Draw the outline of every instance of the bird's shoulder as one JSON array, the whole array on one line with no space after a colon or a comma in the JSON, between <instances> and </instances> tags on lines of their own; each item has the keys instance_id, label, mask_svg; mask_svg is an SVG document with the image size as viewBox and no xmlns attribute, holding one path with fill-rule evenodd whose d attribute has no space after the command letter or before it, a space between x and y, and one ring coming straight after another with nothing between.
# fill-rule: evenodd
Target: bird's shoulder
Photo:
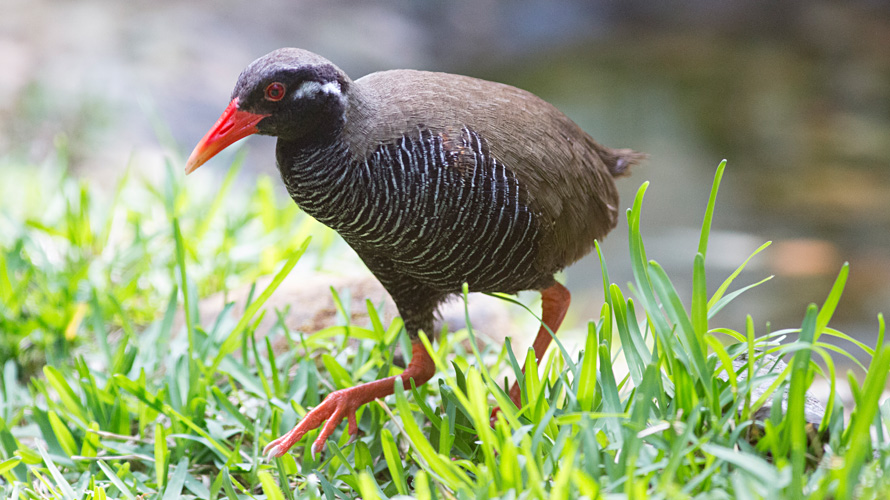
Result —
<instances>
[{"instance_id":1,"label":"bird's shoulder","mask_svg":"<svg viewBox=\"0 0 890 500\"><path fill-rule=\"evenodd\" d=\"M355 154L361 156L370 155L379 145L397 141L421 128L446 137L460 136L462 130L469 129L485 141L492 154L522 178L537 185L540 177L584 175L598 161L596 145L593 139L557 108L532 93L506 84L455 74L413 70L390 70L370 74L355 81L351 86L344 139Z\"/></svg>"}]
</instances>

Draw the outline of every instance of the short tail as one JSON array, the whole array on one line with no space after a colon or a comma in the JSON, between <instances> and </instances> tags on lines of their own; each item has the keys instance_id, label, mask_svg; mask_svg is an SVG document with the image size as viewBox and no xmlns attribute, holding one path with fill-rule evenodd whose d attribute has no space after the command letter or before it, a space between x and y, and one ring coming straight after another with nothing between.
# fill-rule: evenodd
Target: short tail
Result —
<instances>
[{"instance_id":1,"label":"short tail","mask_svg":"<svg viewBox=\"0 0 890 500\"><path fill-rule=\"evenodd\" d=\"M630 168L647 159L649 154L637 152L630 149L620 149L602 148L600 155L612 176L617 177L629 174Z\"/></svg>"}]
</instances>

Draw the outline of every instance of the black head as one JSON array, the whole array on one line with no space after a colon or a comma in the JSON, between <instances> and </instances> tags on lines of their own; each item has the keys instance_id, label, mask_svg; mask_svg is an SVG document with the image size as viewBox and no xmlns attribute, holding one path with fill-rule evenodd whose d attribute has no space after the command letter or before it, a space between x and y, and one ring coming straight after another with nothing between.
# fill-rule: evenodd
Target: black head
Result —
<instances>
[{"instance_id":1,"label":"black head","mask_svg":"<svg viewBox=\"0 0 890 500\"><path fill-rule=\"evenodd\" d=\"M308 144L334 139L344 124L347 102L347 93L352 81L331 62L311 52L293 48L283 48L272 52L251 63L240 75L233 92L231 102L216 124L198 144L187 162L186 173L191 172L227 146L242 138L254 133L276 136L284 140Z\"/></svg>"},{"instance_id":2,"label":"black head","mask_svg":"<svg viewBox=\"0 0 890 500\"><path fill-rule=\"evenodd\" d=\"M341 126L346 109L346 93L351 83L346 75L332 63L318 55L301 49L283 48L272 52L250 64L240 75L232 94L232 100L237 99L240 110L255 114L269 115L257 123L258 134L270 135L289 140L308 139L306 135L326 133Z\"/></svg>"}]
</instances>

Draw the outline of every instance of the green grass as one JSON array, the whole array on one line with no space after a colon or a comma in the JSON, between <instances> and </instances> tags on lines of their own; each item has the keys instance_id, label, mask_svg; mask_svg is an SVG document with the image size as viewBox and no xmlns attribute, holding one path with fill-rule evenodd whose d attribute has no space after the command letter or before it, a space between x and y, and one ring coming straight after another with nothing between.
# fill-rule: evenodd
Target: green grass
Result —
<instances>
[{"instance_id":1,"label":"green grass","mask_svg":"<svg viewBox=\"0 0 890 500\"><path fill-rule=\"evenodd\" d=\"M384 325L371 304L349 304L370 309L371 324L333 328L312 334L287 330L281 317L271 331L256 332L263 302L304 253L322 254L333 236L303 215L264 177L253 187L235 189L237 165L218 187L185 182L172 166L160 186L126 177L110 197L95 195L88 185L48 169L11 170L0 192L0 364L0 493L18 498L270 498L483 498L881 498L890 489L889 402L879 403L890 371L890 347L883 346L884 320L878 317L879 342L872 349L829 327L849 271L845 265L823 303L802 310L801 328L758 333L750 316L741 332L715 323L713 315L741 293L757 292L734 282L747 260L715 291L707 291L705 275L708 239L723 167L721 163L706 211L697 254L691 260L693 296L681 298L663 268L647 257L640 229L645 183L627 214L633 283L612 284L602 253L604 305L598 320L589 324L585 345L571 351L557 341L540 368L522 375L523 409L510 408L502 377L534 357L515 357L501 345L478 346L470 329L427 343L439 373L430 383L365 406L357 413L361 437L351 442L342 424L319 457L309 453L314 431L282 458L266 464L259 451L331 391L402 371L392 363L394 348L408 346L399 321ZM268 274L277 274L267 289L255 289L245 315L236 318L228 308L207 325L199 323L198 299ZM850 354L822 340L827 336L843 339L870 357L865 377L848 375L856 405L848 415L836 400L834 356ZM815 375L831 380L831 393L823 419L808 426L804 410L805 394ZM271 338L282 337L288 348L273 356ZM488 422L494 404L504 409L494 428ZM752 421L757 409L772 406L765 421ZM184 310L185 327L174 332L176 311ZM778 397L788 391L788 412L781 412ZM767 355L784 357L787 367L770 362ZM759 396L752 391L764 383L769 389ZM358 341L346 346L343 331Z\"/></svg>"}]
</instances>

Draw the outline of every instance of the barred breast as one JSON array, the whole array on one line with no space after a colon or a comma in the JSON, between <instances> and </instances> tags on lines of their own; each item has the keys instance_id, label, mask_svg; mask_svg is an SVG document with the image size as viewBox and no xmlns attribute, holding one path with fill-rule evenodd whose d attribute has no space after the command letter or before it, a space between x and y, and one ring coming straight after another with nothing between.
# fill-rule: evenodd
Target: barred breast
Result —
<instances>
[{"instance_id":1,"label":"barred breast","mask_svg":"<svg viewBox=\"0 0 890 500\"><path fill-rule=\"evenodd\" d=\"M532 268L540 234L538 215L528 205L529 194L513 172L491 154L487 141L476 132L465 127L451 135L444 133L435 134L421 125L412 133L380 146L360 162L350 158L347 151L332 149L326 152L291 156L293 167L281 174L290 194L305 211L338 232L366 261L386 261L419 284L444 294L459 292L465 281L473 291L498 291L510 293L548 283L553 271L543 278L527 272L517 274L516 269L528 270Z\"/></svg>"}]
</instances>

